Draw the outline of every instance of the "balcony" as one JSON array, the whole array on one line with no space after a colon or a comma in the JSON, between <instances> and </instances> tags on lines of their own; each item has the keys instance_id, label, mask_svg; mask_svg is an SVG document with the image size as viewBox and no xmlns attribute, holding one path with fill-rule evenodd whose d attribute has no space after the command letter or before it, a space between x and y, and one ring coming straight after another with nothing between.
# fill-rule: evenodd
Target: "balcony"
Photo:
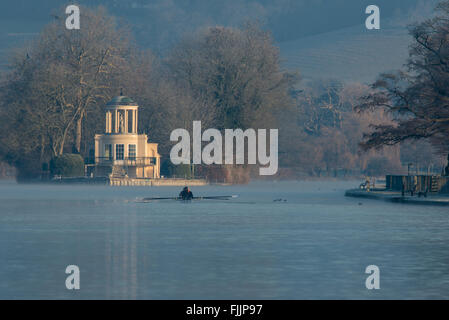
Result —
<instances>
[{"instance_id":1,"label":"balcony","mask_svg":"<svg viewBox=\"0 0 449 320\"><path fill-rule=\"evenodd\" d=\"M156 165L156 158L154 157L126 157L122 160L118 160L108 157L96 157L95 160L95 164L98 165L110 166L114 165L127 166L149 166Z\"/></svg>"}]
</instances>

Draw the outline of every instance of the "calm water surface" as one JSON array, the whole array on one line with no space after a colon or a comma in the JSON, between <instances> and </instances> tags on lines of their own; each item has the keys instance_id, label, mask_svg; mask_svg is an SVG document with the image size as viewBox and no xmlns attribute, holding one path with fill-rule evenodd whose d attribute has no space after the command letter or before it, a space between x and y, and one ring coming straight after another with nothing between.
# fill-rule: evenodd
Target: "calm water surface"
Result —
<instances>
[{"instance_id":1,"label":"calm water surface","mask_svg":"<svg viewBox=\"0 0 449 320\"><path fill-rule=\"evenodd\" d=\"M449 298L449 208L406 205L343 197L344 190L354 186L357 182L307 182L253 183L247 186L213 186L192 188L195 195L217 195L238 194L240 198L230 201L199 201L188 203L165 201L150 203L136 203L135 198L150 196L171 196L178 193L180 188L116 187L96 186L21 185L0 181L0 298L63 299L111 298L116 299L310 299ZM79 266L81 273L81 289L69 291L65 287L65 267L72 264ZM366 290L365 285L365 267L373 264L380 268L380 290ZM277 198L284 198L289 202L272 202Z\"/></svg>"}]
</instances>

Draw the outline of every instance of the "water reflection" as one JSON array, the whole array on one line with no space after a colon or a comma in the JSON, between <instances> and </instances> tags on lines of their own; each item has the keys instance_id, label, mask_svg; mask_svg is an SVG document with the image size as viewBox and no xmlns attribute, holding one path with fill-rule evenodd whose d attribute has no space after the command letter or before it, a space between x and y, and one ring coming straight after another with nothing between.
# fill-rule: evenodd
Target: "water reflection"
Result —
<instances>
[{"instance_id":1,"label":"water reflection","mask_svg":"<svg viewBox=\"0 0 449 320\"><path fill-rule=\"evenodd\" d=\"M124 299L137 299L138 285L138 238L137 219L135 211L130 213L121 215L119 219L112 219L107 221L106 226L105 249L106 252L104 265L106 278L105 295L107 299L115 298Z\"/></svg>"}]
</instances>

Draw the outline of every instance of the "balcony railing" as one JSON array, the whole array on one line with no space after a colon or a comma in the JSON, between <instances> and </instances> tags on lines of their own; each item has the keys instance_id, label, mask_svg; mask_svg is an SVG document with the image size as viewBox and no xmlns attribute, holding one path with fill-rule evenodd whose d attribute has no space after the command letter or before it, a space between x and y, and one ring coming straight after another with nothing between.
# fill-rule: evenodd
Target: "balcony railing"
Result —
<instances>
[{"instance_id":1,"label":"balcony railing","mask_svg":"<svg viewBox=\"0 0 449 320\"><path fill-rule=\"evenodd\" d=\"M155 165L156 163L156 158L154 157L126 157L122 159L124 160L119 160L108 157L97 157L95 158L95 162L96 164L105 165L114 165L135 166L140 166Z\"/></svg>"}]
</instances>

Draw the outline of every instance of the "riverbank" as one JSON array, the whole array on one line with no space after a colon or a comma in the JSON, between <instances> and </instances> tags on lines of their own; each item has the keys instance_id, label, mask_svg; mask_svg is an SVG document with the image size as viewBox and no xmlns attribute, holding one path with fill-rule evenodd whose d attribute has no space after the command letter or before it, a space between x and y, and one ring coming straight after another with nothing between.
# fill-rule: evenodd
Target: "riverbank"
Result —
<instances>
[{"instance_id":1,"label":"riverbank","mask_svg":"<svg viewBox=\"0 0 449 320\"><path fill-rule=\"evenodd\" d=\"M350 189L345 192L345 196L350 197L355 197L364 198L387 201L391 202L424 205L428 205L449 206L449 195L437 194L431 194L426 197L422 196L421 197L408 195L402 196L401 192L387 190L385 189L372 189L371 191L367 191L362 189Z\"/></svg>"},{"instance_id":2,"label":"riverbank","mask_svg":"<svg viewBox=\"0 0 449 320\"><path fill-rule=\"evenodd\" d=\"M147 178L128 178L122 177L118 178L98 177L94 178L84 177L77 177L69 178L68 177L48 181L49 183L56 184L101 184L113 186L203 186L209 183L204 179L190 179L168 178L153 179Z\"/></svg>"}]
</instances>

